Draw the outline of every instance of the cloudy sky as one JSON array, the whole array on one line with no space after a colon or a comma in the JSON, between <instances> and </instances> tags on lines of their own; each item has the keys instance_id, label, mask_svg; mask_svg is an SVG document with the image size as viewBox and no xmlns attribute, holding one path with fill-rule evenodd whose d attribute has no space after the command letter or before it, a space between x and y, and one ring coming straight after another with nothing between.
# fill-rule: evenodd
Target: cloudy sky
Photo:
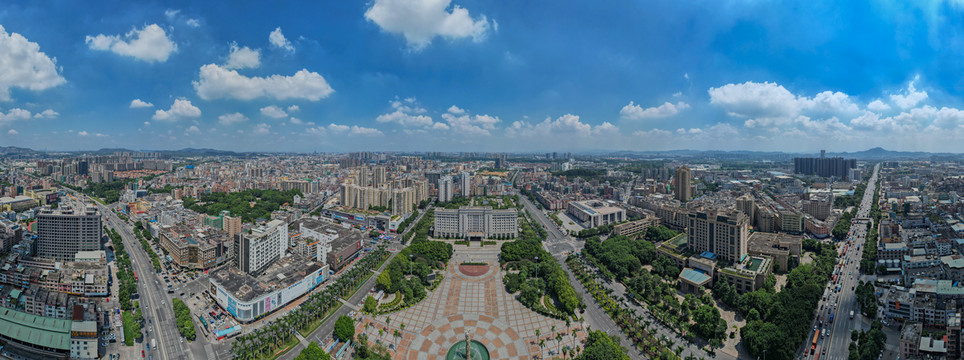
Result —
<instances>
[{"instance_id":1,"label":"cloudy sky","mask_svg":"<svg viewBox=\"0 0 964 360\"><path fill-rule=\"evenodd\" d=\"M293 2L288 1L159 2L97 1L0 1L0 144L62 151L122 146L133 149L172 149L200 147L248 151L343 151L368 150L489 151L718 149L723 150L850 151L879 146L889 149L964 152L964 1L750 1L550 1L400 0Z\"/></svg>"}]
</instances>

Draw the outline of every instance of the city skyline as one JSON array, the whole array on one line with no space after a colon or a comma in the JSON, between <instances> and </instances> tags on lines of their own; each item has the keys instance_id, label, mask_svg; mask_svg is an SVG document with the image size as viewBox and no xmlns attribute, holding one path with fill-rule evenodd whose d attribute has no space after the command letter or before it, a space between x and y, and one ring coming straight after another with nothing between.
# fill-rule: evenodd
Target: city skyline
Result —
<instances>
[{"instance_id":1,"label":"city skyline","mask_svg":"<svg viewBox=\"0 0 964 360\"><path fill-rule=\"evenodd\" d=\"M733 1L687 6L670 2L593 4L565 4L551 8L529 3L376 0L368 3L278 4L151 3L147 4L6 4L0 12L0 65L0 113L0 144L52 150L215 148L236 151L487 151L494 152L587 151L745 150L813 153L824 148L842 152L879 147L901 151L964 152L964 145L954 141L964 135L964 84L958 79L963 5L950 0L914 4L876 3L782 5Z\"/></svg>"}]
</instances>

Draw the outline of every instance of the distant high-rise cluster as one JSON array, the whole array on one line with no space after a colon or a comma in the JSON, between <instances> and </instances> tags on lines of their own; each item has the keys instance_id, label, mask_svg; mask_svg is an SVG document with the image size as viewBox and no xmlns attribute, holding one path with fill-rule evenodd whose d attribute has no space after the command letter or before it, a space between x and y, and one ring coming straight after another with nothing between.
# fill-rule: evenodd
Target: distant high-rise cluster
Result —
<instances>
[{"instance_id":1,"label":"distant high-rise cluster","mask_svg":"<svg viewBox=\"0 0 964 360\"><path fill-rule=\"evenodd\" d=\"M822 177L833 177L850 180L854 173L849 170L856 168L856 159L846 159L839 157L828 158L824 157L825 154L822 150L820 158L794 158L794 173L806 175L816 175Z\"/></svg>"}]
</instances>

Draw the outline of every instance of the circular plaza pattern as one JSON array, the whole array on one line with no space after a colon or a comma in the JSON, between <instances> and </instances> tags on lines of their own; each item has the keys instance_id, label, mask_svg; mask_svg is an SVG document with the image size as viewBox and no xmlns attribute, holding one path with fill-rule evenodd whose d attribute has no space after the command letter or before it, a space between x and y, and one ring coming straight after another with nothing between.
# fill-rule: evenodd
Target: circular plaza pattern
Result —
<instances>
[{"instance_id":1,"label":"circular plaza pattern","mask_svg":"<svg viewBox=\"0 0 964 360\"><path fill-rule=\"evenodd\" d=\"M431 358L443 358L450 354L449 349L455 344L461 343L464 348L464 334L469 333L472 340L492 350L491 358L500 359L520 359L529 358L528 350L525 343L519 335L505 323L490 316L477 314L461 314L439 319L422 329L412 342L412 349L427 355ZM422 358L414 354L415 356L409 358Z\"/></svg>"},{"instance_id":2,"label":"circular plaza pattern","mask_svg":"<svg viewBox=\"0 0 964 360\"><path fill-rule=\"evenodd\" d=\"M459 270L462 274L471 277L479 277L486 274L489 270L489 265L460 265Z\"/></svg>"}]
</instances>

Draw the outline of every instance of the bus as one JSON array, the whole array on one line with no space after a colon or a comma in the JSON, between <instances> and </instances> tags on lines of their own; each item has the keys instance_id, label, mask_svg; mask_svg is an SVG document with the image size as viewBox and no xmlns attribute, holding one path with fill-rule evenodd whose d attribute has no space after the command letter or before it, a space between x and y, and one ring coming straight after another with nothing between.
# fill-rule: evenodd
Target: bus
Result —
<instances>
[{"instance_id":1,"label":"bus","mask_svg":"<svg viewBox=\"0 0 964 360\"><path fill-rule=\"evenodd\" d=\"M816 351L817 347L817 342L819 338L819 336L820 330L815 330L811 345L811 349L815 351ZM816 352L813 353L816 354Z\"/></svg>"},{"instance_id":2,"label":"bus","mask_svg":"<svg viewBox=\"0 0 964 360\"><path fill-rule=\"evenodd\" d=\"M817 346L814 351L814 360L819 360L820 354L820 348L821 347Z\"/></svg>"},{"instance_id":3,"label":"bus","mask_svg":"<svg viewBox=\"0 0 964 360\"><path fill-rule=\"evenodd\" d=\"M136 271L132 271L133 273L134 278L135 282L138 281L138 277Z\"/></svg>"}]
</instances>

